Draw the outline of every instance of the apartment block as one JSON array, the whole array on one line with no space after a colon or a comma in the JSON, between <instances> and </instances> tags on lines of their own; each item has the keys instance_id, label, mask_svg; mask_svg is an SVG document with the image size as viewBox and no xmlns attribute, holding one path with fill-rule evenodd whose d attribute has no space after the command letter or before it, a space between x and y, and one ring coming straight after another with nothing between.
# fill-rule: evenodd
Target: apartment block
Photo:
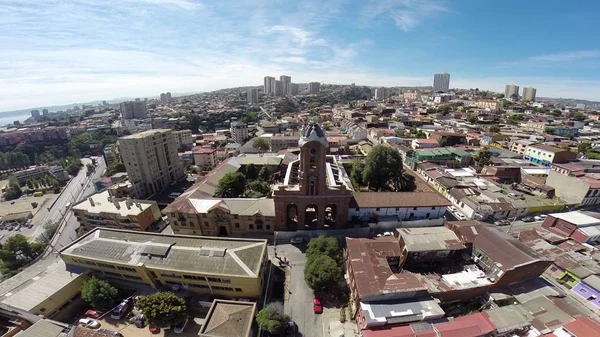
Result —
<instances>
[{"instance_id":1,"label":"apartment block","mask_svg":"<svg viewBox=\"0 0 600 337\"><path fill-rule=\"evenodd\" d=\"M271 152L277 152L281 150L289 148L298 147L298 137L294 136L288 136L276 135L271 138L270 144L270 148Z\"/></svg>"},{"instance_id":2,"label":"apartment block","mask_svg":"<svg viewBox=\"0 0 600 337\"><path fill-rule=\"evenodd\" d=\"M264 78L264 88L263 88L265 95L274 94L274 88L273 84L275 80L275 78L274 77L266 76Z\"/></svg>"},{"instance_id":3,"label":"apartment block","mask_svg":"<svg viewBox=\"0 0 600 337\"><path fill-rule=\"evenodd\" d=\"M130 181L134 184L138 184L143 185L144 195L140 196L135 196L140 198L163 191L171 183L176 182L184 178L185 174L178 156L177 145L173 131L168 129L154 129L120 138L120 150Z\"/></svg>"},{"instance_id":4,"label":"apartment block","mask_svg":"<svg viewBox=\"0 0 600 337\"><path fill-rule=\"evenodd\" d=\"M449 91L449 87L450 75L449 73L436 73L435 75L434 73L433 91L436 92L445 92Z\"/></svg>"},{"instance_id":5,"label":"apartment block","mask_svg":"<svg viewBox=\"0 0 600 337\"><path fill-rule=\"evenodd\" d=\"M191 130L185 129L187 130L183 130L173 131L173 134L175 138L176 144L178 149L181 148L191 149L192 148L194 144Z\"/></svg>"},{"instance_id":6,"label":"apartment block","mask_svg":"<svg viewBox=\"0 0 600 337\"><path fill-rule=\"evenodd\" d=\"M93 270L96 274L109 278L123 279L148 285L155 289L159 288L177 286L195 293L221 298L260 298L263 286L263 277L267 259L267 240L174 235L96 228L60 250L59 255L65 263Z\"/></svg>"},{"instance_id":7,"label":"apartment block","mask_svg":"<svg viewBox=\"0 0 600 337\"><path fill-rule=\"evenodd\" d=\"M247 90L247 102L250 104L257 104L258 102L258 89L254 88L252 88Z\"/></svg>"},{"instance_id":8,"label":"apartment block","mask_svg":"<svg viewBox=\"0 0 600 337\"><path fill-rule=\"evenodd\" d=\"M525 151L524 158L527 159L535 164L542 165L550 167L555 163L564 163L577 157L577 153L567 150L543 144L534 144L527 147Z\"/></svg>"},{"instance_id":9,"label":"apartment block","mask_svg":"<svg viewBox=\"0 0 600 337\"><path fill-rule=\"evenodd\" d=\"M308 90L309 88L309 93L318 93L320 90L320 83L318 82L310 82L309 85Z\"/></svg>"},{"instance_id":10,"label":"apartment block","mask_svg":"<svg viewBox=\"0 0 600 337\"><path fill-rule=\"evenodd\" d=\"M194 165L198 166L198 167L206 169L206 168L210 169L214 168L217 162L216 155L217 150L210 147L197 146L192 149L194 160Z\"/></svg>"},{"instance_id":11,"label":"apartment block","mask_svg":"<svg viewBox=\"0 0 600 337\"><path fill-rule=\"evenodd\" d=\"M134 101L129 101L123 102L119 105L122 118L125 119L142 119L147 118L147 111L146 102L138 99Z\"/></svg>"},{"instance_id":12,"label":"apartment block","mask_svg":"<svg viewBox=\"0 0 600 337\"><path fill-rule=\"evenodd\" d=\"M136 200L128 198L115 198L110 195L108 190L93 195L73 206L72 210L76 218L82 227L87 231L97 227L124 229L145 231L162 217L156 201Z\"/></svg>"},{"instance_id":13,"label":"apartment block","mask_svg":"<svg viewBox=\"0 0 600 337\"><path fill-rule=\"evenodd\" d=\"M29 180L37 179L47 175L49 175L56 179L60 182L64 182L69 180L69 176L67 172L60 166L36 166L28 169L23 170L15 172L11 175L20 183L23 183Z\"/></svg>"},{"instance_id":14,"label":"apartment block","mask_svg":"<svg viewBox=\"0 0 600 337\"><path fill-rule=\"evenodd\" d=\"M248 137L248 128L247 124L242 122L235 121L230 124L230 130L231 136L234 141L235 142L239 144L243 144L246 140Z\"/></svg>"},{"instance_id":15,"label":"apartment block","mask_svg":"<svg viewBox=\"0 0 600 337\"><path fill-rule=\"evenodd\" d=\"M282 95L287 96L291 95L291 77L286 75L282 75L280 76L280 80L282 87Z\"/></svg>"},{"instance_id":16,"label":"apartment block","mask_svg":"<svg viewBox=\"0 0 600 337\"><path fill-rule=\"evenodd\" d=\"M526 150L528 146L532 145L537 144L537 142L529 140L515 140L509 144L509 150L518 154L523 155L524 155Z\"/></svg>"},{"instance_id":17,"label":"apartment block","mask_svg":"<svg viewBox=\"0 0 600 337\"><path fill-rule=\"evenodd\" d=\"M510 85L505 85L505 90L504 94L507 99L509 98L518 97L519 93L519 86L517 85L512 84Z\"/></svg>"},{"instance_id":18,"label":"apartment block","mask_svg":"<svg viewBox=\"0 0 600 337\"><path fill-rule=\"evenodd\" d=\"M536 95L536 89L532 87L524 87L522 90L522 100L525 101L535 101Z\"/></svg>"}]
</instances>

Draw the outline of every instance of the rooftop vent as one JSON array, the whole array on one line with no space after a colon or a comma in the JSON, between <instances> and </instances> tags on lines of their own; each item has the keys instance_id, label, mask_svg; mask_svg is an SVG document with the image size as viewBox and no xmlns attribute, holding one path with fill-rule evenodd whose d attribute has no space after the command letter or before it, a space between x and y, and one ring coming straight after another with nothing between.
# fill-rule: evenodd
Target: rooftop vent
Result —
<instances>
[{"instance_id":1,"label":"rooftop vent","mask_svg":"<svg viewBox=\"0 0 600 337\"><path fill-rule=\"evenodd\" d=\"M203 247L201 247L199 252L200 256L213 257L224 257L226 252L226 248Z\"/></svg>"}]
</instances>

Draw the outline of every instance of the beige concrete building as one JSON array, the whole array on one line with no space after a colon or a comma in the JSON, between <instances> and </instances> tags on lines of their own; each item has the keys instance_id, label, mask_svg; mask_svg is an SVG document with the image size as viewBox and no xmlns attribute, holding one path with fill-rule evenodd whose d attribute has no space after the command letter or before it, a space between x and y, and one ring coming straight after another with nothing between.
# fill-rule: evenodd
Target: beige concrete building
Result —
<instances>
[{"instance_id":1,"label":"beige concrete building","mask_svg":"<svg viewBox=\"0 0 600 337\"><path fill-rule=\"evenodd\" d=\"M535 101L536 95L536 89L532 87L524 87L522 90L522 100L525 101Z\"/></svg>"},{"instance_id":2,"label":"beige concrete building","mask_svg":"<svg viewBox=\"0 0 600 337\"><path fill-rule=\"evenodd\" d=\"M484 109L488 109L492 111L498 111L502 109L502 101L496 100L480 100L475 102L474 101L474 105L479 108Z\"/></svg>"},{"instance_id":3,"label":"beige concrete building","mask_svg":"<svg viewBox=\"0 0 600 337\"><path fill-rule=\"evenodd\" d=\"M95 194L73 206L72 210L81 226L87 231L97 227L138 230L144 231L161 218L160 209L155 201L140 200L136 200L128 198L114 198L110 195L108 190Z\"/></svg>"},{"instance_id":4,"label":"beige concrete building","mask_svg":"<svg viewBox=\"0 0 600 337\"><path fill-rule=\"evenodd\" d=\"M271 138L270 143L270 148L271 152L277 152L283 149L298 147L298 137L296 136L291 136L275 135Z\"/></svg>"},{"instance_id":5,"label":"beige concrete building","mask_svg":"<svg viewBox=\"0 0 600 337\"><path fill-rule=\"evenodd\" d=\"M193 148L192 151L194 158L194 164L201 168L207 168L211 169L214 168L217 162L216 155L217 150L209 147L203 147L199 146Z\"/></svg>"},{"instance_id":6,"label":"beige concrete building","mask_svg":"<svg viewBox=\"0 0 600 337\"><path fill-rule=\"evenodd\" d=\"M235 121L237 122L232 122L230 125L230 130L232 139L237 143L242 144L245 142L248 137L248 127L246 123Z\"/></svg>"},{"instance_id":7,"label":"beige concrete building","mask_svg":"<svg viewBox=\"0 0 600 337\"><path fill-rule=\"evenodd\" d=\"M176 144L178 149L182 147L188 149L192 148L194 144L191 130L184 130L173 131L175 138Z\"/></svg>"},{"instance_id":8,"label":"beige concrete building","mask_svg":"<svg viewBox=\"0 0 600 337\"><path fill-rule=\"evenodd\" d=\"M533 145L538 143L536 141L520 139L521 140L516 140L510 143L509 148L510 151L523 155L525 152L528 146Z\"/></svg>"},{"instance_id":9,"label":"beige concrete building","mask_svg":"<svg viewBox=\"0 0 600 337\"><path fill-rule=\"evenodd\" d=\"M144 195L138 195L139 198L161 192L170 184L185 178L184 171L178 156L177 145L173 131L168 129L153 129L146 131L120 138L120 148L122 156L130 181L134 184L139 184L143 186Z\"/></svg>"},{"instance_id":10,"label":"beige concrete building","mask_svg":"<svg viewBox=\"0 0 600 337\"><path fill-rule=\"evenodd\" d=\"M264 270L267 260L267 240L174 235L96 228L62 249L59 254L66 264L88 268L105 277L110 278L124 279L149 285L154 288L176 286L198 293L221 298L260 298L262 291Z\"/></svg>"}]
</instances>

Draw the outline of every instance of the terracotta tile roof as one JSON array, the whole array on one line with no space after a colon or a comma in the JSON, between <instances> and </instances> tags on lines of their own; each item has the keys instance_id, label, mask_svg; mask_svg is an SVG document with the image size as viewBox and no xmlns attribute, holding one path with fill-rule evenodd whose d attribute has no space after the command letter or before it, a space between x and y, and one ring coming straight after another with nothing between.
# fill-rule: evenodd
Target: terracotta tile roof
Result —
<instances>
[{"instance_id":1,"label":"terracotta tile roof","mask_svg":"<svg viewBox=\"0 0 600 337\"><path fill-rule=\"evenodd\" d=\"M480 337L487 336L495 331L495 327L488 317L482 313L479 313L466 316L458 317L451 321L442 323L432 324L428 327L421 324L417 327L416 325L402 326L378 330L363 330L361 332L364 337Z\"/></svg>"},{"instance_id":2,"label":"terracotta tile roof","mask_svg":"<svg viewBox=\"0 0 600 337\"><path fill-rule=\"evenodd\" d=\"M362 299L382 294L399 292L405 292L426 291L427 289L421 282L418 276L414 274L406 272L400 273L394 273L391 269L386 258L391 257L399 257L402 253L397 239L392 237L381 237L374 239L369 239L361 238L357 239L351 238L346 238L346 249L354 278L359 298Z\"/></svg>"},{"instance_id":3,"label":"terracotta tile roof","mask_svg":"<svg viewBox=\"0 0 600 337\"><path fill-rule=\"evenodd\" d=\"M436 192L354 192L350 207L354 208L358 207L363 208L396 208L419 207L433 207L450 206L451 204L448 200Z\"/></svg>"},{"instance_id":4,"label":"terracotta tile roof","mask_svg":"<svg viewBox=\"0 0 600 337\"><path fill-rule=\"evenodd\" d=\"M483 225L479 221L471 220L466 220L464 221L454 221L448 222L444 225L453 231L463 243L473 243L475 239L479 232L479 228Z\"/></svg>"}]
</instances>

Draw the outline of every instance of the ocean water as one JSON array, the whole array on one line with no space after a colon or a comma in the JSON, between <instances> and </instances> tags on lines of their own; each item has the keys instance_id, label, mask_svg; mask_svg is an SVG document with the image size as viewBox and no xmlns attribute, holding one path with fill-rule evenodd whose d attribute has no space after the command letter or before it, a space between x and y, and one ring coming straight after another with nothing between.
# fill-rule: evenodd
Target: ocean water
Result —
<instances>
[{"instance_id":1,"label":"ocean water","mask_svg":"<svg viewBox=\"0 0 600 337\"><path fill-rule=\"evenodd\" d=\"M13 124L13 122L17 120L22 122L31 116L30 112L0 112L0 128L4 128L6 124Z\"/></svg>"}]
</instances>

